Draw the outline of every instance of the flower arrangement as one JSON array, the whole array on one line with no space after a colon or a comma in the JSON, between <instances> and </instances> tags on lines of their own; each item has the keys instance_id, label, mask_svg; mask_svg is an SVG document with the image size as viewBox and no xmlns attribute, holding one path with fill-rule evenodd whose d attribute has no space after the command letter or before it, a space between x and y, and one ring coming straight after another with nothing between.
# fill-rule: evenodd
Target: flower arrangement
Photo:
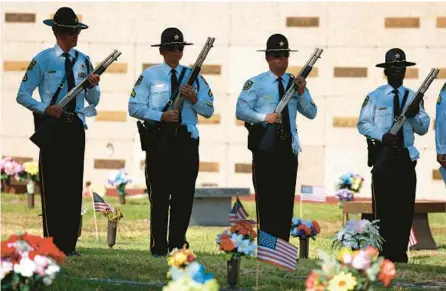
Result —
<instances>
[{"instance_id":1,"label":"flower arrangement","mask_svg":"<svg viewBox=\"0 0 446 291\"><path fill-rule=\"evenodd\" d=\"M123 169L119 169L121 170L114 171L108 180L108 184L117 188L119 195L125 196L125 188L127 184L131 182L131 178L128 173Z\"/></svg>"},{"instance_id":2,"label":"flower arrangement","mask_svg":"<svg viewBox=\"0 0 446 291\"><path fill-rule=\"evenodd\" d=\"M359 290L372 290L372 283L378 280L383 283L384 287L388 287L396 276L395 265L390 261L382 257L378 257L378 249L371 247L367 247L366 249L355 251L345 248L341 249L336 256L330 256L324 252L320 251L319 255L322 261L320 270L313 270L306 279L306 291L315 291L334 290L338 291Z\"/></svg>"},{"instance_id":3,"label":"flower arrangement","mask_svg":"<svg viewBox=\"0 0 446 291\"><path fill-rule=\"evenodd\" d=\"M108 208L103 212L103 214L106 218L107 216L108 221L116 222L120 221L121 218L123 218L123 215L121 211L117 208L116 208L112 210Z\"/></svg>"},{"instance_id":4,"label":"flower arrangement","mask_svg":"<svg viewBox=\"0 0 446 291\"><path fill-rule=\"evenodd\" d=\"M37 162L33 161L34 162L26 162L23 164L24 170L25 175L24 175L26 180L31 181L39 181L39 174L38 176L39 170Z\"/></svg>"},{"instance_id":5,"label":"flower arrangement","mask_svg":"<svg viewBox=\"0 0 446 291\"><path fill-rule=\"evenodd\" d=\"M24 169L22 165L14 160L10 157L6 157L1 160L0 161L0 166L1 180L8 180L12 177L14 177L18 182L22 179L24 171Z\"/></svg>"},{"instance_id":6,"label":"flower arrangement","mask_svg":"<svg viewBox=\"0 0 446 291\"><path fill-rule=\"evenodd\" d=\"M54 244L52 238L44 238L25 233L17 235L11 235L7 241L1 241L1 269L0 274L2 290L39 290L46 286L51 285L56 276L60 270L60 264L65 260L65 254L58 249Z\"/></svg>"},{"instance_id":7,"label":"flower arrangement","mask_svg":"<svg viewBox=\"0 0 446 291\"><path fill-rule=\"evenodd\" d=\"M340 177L336 186L337 192L336 190L335 196L337 196L340 202L341 201L349 201L353 200L353 197L354 193L358 193L360 190L362 186L364 179L363 177L358 174L348 173L346 174L345 174Z\"/></svg>"},{"instance_id":8,"label":"flower arrangement","mask_svg":"<svg viewBox=\"0 0 446 291\"><path fill-rule=\"evenodd\" d=\"M307 220L303 221L299 218L294 218L292 219L291 230L291 235L294 237L298 237L301 239L305 239L310 238L314 240L315 240L315 236L320 233L320 227L318 222L314 220L313 221Z\"/></svg>"},{"instance_id":9,"label":"flower arrangement","mask_svg":"<svg viewBox=\"0 0 446 291\"><path fill-rule=\"evenodd\" d=\"M196 256L193 251L185 248L181 249L173 249L168 258L167 261L170 268L167 275L169 282L162 290L165 291L204 291L219 291L219 286L217 282L213 277L213 275L205 272L205 267L196 261Z\"/></svg>"},{"instance_id":10,"label":"flower arrangement","mask_svg":"<svg viewBox=\"0 0 446 291\"><path fill-rule=\"evenodd\" d=\"M382 248L383 239L379 233L379 228L378 224L379 220L375 220L371 222L368 220L363 219L358 221L348 221L343 229L336 233L334 239L332 247L339 248L345 247L357 250L358 249L362 249L368 246L371 246L379 250L383 249Z\"/></svg>"},{"instance_id":11,"label":"flower arrangement","mask_svg":"<svg viewBox=\"0 0 446 291\"><path fill-rule=\"evenodd\" d=\"M226 256L228 261L234 258L244 256L251 257L255 256L256 245L255 240L257 236L257 232L253 229L253 225L247 221L237 221L235 225L233 225L228 229L221 233L217 235L216 243L219 245L219 249L224 252Z\"/></svg>"}]
</instances>

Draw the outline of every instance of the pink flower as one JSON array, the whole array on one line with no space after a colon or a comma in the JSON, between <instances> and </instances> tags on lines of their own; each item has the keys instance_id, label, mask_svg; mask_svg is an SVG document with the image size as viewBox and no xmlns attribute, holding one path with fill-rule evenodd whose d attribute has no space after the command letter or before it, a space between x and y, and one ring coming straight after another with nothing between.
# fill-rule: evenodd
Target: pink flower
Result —
<instances>
[{"instance_id":1,"label":"pink flower","mask_svg":"<svg viewBox=\"0 0 446 291\"><path fill-rule=\"evenodd\" d=\"M352 262L352 266L356 269L359 270L363 270L367 269L370 265L371 261L370 262L370 258L366 251L362 250L353 258Z\"/></svg>"}]
</instances>

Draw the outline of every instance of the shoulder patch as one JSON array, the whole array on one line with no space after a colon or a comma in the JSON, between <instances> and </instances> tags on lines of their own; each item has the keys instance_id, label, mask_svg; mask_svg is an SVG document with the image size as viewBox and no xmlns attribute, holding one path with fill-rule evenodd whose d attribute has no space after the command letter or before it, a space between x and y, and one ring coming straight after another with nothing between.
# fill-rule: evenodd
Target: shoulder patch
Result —
<instances>
[{"instance_id":1,"label":"shoulder patch","mask_svg":"<svg viewBox=\"0 0 446 291\"><path fill-rule=\"evenodd\" d=\"M134 89L132 89L131 96L131 97L135 97L136 95L136 93Z\"/></svg>"},{"instance_id":2,"label":"shoulder patch","mask_svg":"<svg viewBox=\"0 0 446 291\"><path fill-rule=\"evenodd\" d=\"M141 84L141 83L143 79L143 75L140 75L136 82L134 86L135 87Z\"/></svg>"},{"instance_id":3,"label":"shoulder patch","mask_svg":"<svg viewBox=\"0 0 446 291\"><path fill-rule=\"evenodd\" d=\"M247 90L251 88L253 84L254 83L250 80L249 80L247 81L246 81L243 87L243 90Z\"/></svg>"},{"instance_id":4,"label":"shoulder patch","mask_svg":"<svg viewBox=\"0 0 446 291\"><path fill-rule=\"evenodd\" d=\"M211 89L209 89L208 94L209 97L213 97L213 93L212 93Z\"/></svg>"},{"instance_id":5,"label":"shoulder patch","mask_svg":"<svg viewBox=\"0 0 446 291\"><path fill-rule=\"evenodd\" d=\"M441 95L439 95L437 99L437 104L440 104L441 102L441 98L442 100Z\"/></svg>"},{"instance_id":6,"label":"shoulder patch","mask_svg":"<svg viewBox=\"0 0 446 291\"><path fill-rule=\"evenodd\" d=\"M362 107L363 108L367 105L369 100L369 97L368 94L363 102Z\"/></svg>"},{"instance_id":7,"label":"shoulder patch","mask_svg":"<svg viewBox=\"0 0 446 291\"><path fill-rule=\"evenodd\" d=\"M27 71L31 71L35 66L37 63L33 58L29 65L27 69Z\"/></svg>"},{"instance_id":8,"label":"shoulder patch","mask_svg":"<svg viewBox=\"0 0 446 291\"><path fill-rule=\"evenodd\" d=\"M23 76L22 82L26 82L28 80L27 73L25 73L24 78Z\"/></svg>"},{"instance_id":9,"label":"shoulder patch","mask_svg":"<svg viewBox=\"0 0 446 291\"><path fill-rule=\"evenodd\" d=\"M207 106L212 107L213 107L213 104L209 101L207 101L205 102Z\"/></svg>"}]
</instances>

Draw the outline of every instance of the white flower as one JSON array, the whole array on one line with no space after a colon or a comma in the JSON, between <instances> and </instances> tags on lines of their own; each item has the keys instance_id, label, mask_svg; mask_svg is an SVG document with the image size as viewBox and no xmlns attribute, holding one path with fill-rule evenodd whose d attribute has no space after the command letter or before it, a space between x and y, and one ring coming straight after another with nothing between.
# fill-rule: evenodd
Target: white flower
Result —
<instances>
[{"instance_id":1,"label":"white flower","mask_svg":"<svg viewBox=\"0 0 446 291\"><path fill-rule=\"evenodd\" d=\"M352 266L356 269L359 270L363 270L369 267L370 265L370 259L368 255L367 255L365 251L361 250L359 254L355 256L352 262Z\"/></svg>"},{"instance_id":2,"label":"white flower","mask_svg":"<svg viewBox=\"0 0 446 291\"><path fill-rule=\"evenodd\" d=\"M237 250L240 253L245 253L243 254L248 255L250 250L250 241L246 239L244 240L242 240L239 244Z\"/></svg>"},{"instance_id":3,"label":"white flower","mask_svg":"<svg viewBox=\"0 0 446 291\"><path fill-rule=\"evenodd\" d=\"M36 263L28 258L22 258L20 262L20 264L15 264L14 267L14 272L21 274L24 277L32 277L34 273L36 270Z\"/></svg>"},{"instance_id":4,"label":"white flower","mask_svg":"<svg viewBox=\"0 0 446 291\"><path fill-rule=\"evenodd\" d=\"M49 276L51 279L55 279L56 274L60 271L60 267L56 264L50 264L45 271L45 274Z\"/></svg>"},{"instance_id":5,"label":"white flower","mask_svg":"<svg viewBox=\"0 0 446 291\"><path fill-rule=\"evenodd\" d=\"M52 281L52 279L46 276L45 275L42 280L45 285L47 286L51 285Z\"/></svg>"},{"instance_id":6,"label":"white flower","mask_svg":"<svg viewBox=\"0 0 446 291\"><path fill-rule=\"evenodd\" d=\"M0 280L3 280L4 277L12 271L14 267L13 266L12 262L3 260L1 261L0 270Z\"/></svg>"},{"instance_id":7,"label":"white flower","mask_svg":"<svg viewBox=\"0 0 446 291\"><path fill-rule=\"evenodd\" d=\"M233 243L235 247L237 247L242 243L243 239L243 235L239 234L233 234L230 239Z\"/></svg>"}]
</instances>

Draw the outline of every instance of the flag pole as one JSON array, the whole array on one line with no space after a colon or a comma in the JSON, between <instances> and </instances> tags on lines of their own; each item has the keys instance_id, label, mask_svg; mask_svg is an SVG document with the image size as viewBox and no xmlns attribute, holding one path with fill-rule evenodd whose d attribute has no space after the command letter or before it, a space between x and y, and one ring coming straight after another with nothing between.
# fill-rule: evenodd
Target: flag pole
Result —
<instances>
[{"instance_id":1,"label":"flag pole","mask_svg":"<svg viewBox=\"0 0 446 291\"><path fill-rule=\"evenodd\" d=\"M97 242L99 242L98 231L96 216L96 211L94 206L94 202L93 191L90 191L92 200L93 211L94 215L95 227Z\"/></svg>"}]
</instances>

